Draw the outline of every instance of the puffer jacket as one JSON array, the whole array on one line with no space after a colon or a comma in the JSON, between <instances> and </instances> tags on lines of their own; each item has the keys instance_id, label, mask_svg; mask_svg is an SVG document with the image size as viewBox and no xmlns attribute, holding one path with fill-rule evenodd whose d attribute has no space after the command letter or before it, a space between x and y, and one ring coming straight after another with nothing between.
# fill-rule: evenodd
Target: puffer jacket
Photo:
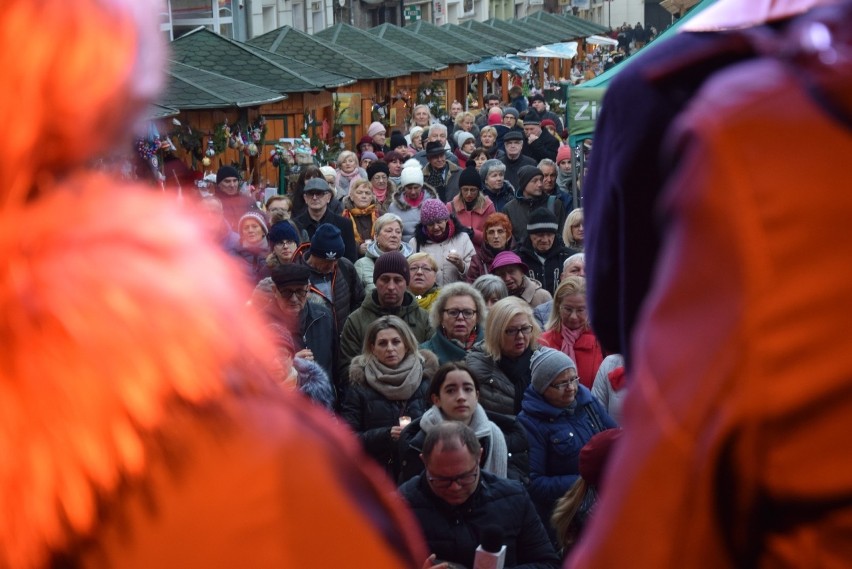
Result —
<instances>
[{"instance_id":1,"label":"puffer jacket","mask_svg":"<svg viewBox=\"0 0 852 569\"><path fill-rule=\"evenodd\" d=\"M523 391L530 382L530 373L525 376L511 379L505 374L494 359L484 351L483 343L479 341L467 355L465 361L481 383L479 402L486 410L513 416L517 415L520 409Z\"/></svg>"},{"instance_id":2,"label":"puffer jacket","mask_svg":"<svg viewBox=\"0 0 852 569\"><path fill-rule=\"evenodd\" d=\"M420 207L413 207L403 199L404 188L398 188L392 197L388 209L388 213L392 213L398 216L402 219L403 227L402 241L409 242L414 235L416 226L420 221ZM432 189L427 186L423 186L423 202L427 199L438 199L437 195Z\"/></svg>"},{"instance_id":3,"label":"puffer jacket","mask_svg":"<svg viewBox=\"0 0 852 569\"><path fill-rule=\"evenodd\" d=\"M579 475L579 452L592 436L600 432L617 426L600 403L585 386L579 384L576 399L576 408L562 409L550 405L531 385L526 389L518 419L526 430L530 448L530 494L543 521L549 520L556 500L564 494L574 483Z\"/></svg>"},{"instance_id":4,"label":"puffer jacket","mask_svg":"<svg viewBox=\"0 0 852 569\"><path fill-rule=\"evenodd\" d=\"M429 322L428 312L421 308L414 297L409 291L405 291L402 306L392 310L382 308L378 302L376 289L366 297L359 308L351 314L344 325L340 340L340 377L346 379L349 365L353 358L362 353L363 343L367 328L375 320L383 316L390 315L398 316L409 325L418 343L424 342L432 336L433 330Z\"/></svg>"},{"instance_id":5,"label":"puffer jacket","mask_svg":"<svg viewBox=\"0 0 852 569\"><path fill-rule=\"evenodd\" d=\"M515 417L494 412L486 411L487 418L498 427L505 437L508 454L507 479L519 481L526 486L529 482L529 467L528 444L525 430ZM399 460L399 471L398 484L403 483L424 471L424 465L420 457L425 440L426 434L420 427L420 417L403 430L398 442ZM489 437L484 437L479 439L483 449L482 460L484 461L488 454Z\"/></svg>"},{"instance_id":6,"label":"puffer jacket","mask_svg":"<svg viewBox=\"0 0 852 569\"><path fill-rule=\"evenodd\" d=\"M517 251L520 258L530 268L529 277L540 282L543 288L553 295L559 284L564 261L572 255L579 252L564 245L560 236L556 235L553 246L543 256L534 249L529 236Z\"/></svg>"},{"instance_id":7,"label":"puffer jacket","mask_svg":"<svg viewBox=\"0 0 852 569\"><path fill-rule=\"evenodd\" d=\"M560 561L536 513L535 508L523 486L516 481L501 479L488 472L481 472L477 487L469 499L459 506L451 506L433 493L425 476L421 475L410 480L400 487L400 492L407 501L419 522L431 551L441 560L446 560L467 567L473 567L476 548L481 544L482 527L497 524L503 532L503 544L507 546L505 567L529 569L555 569L560 566Z\"/></svg>"},{"instance_id":8,"label":"puffer jacket","mask_svg":"<svg viewBox=\"0 0 852 569\"><path fill-rule=\"evenodd\" d=\"M375 241L368 246L365 256L359 259L354 265L359 279L364 289L365 295L370 295L375 288L373 281L373 272L375 261L383 252L379 248ZM407 259L413 251L408 243L403 241L399 250Z\"/></svg>"},{"instance_id":9,"label":"puffer jacket","mask_svg":"<svg viewBox=\"0 0 852 569\"><path fill-rule=\"evenodd\" d=\"M453 225L454 233L452 237L440 242L435 242L427 237L425 228L419 222L416 228L414 238L408 243L415 252L424 252L430 254L439 267L436 276L436 284L440 287L454 282L463 281L472 259L475 255L475 248L470 238L469 229L461 225L452 214L447 223ZM447 257L453 250L463 259L464 271L460 272L457 267L448 261Z\"/></svg>"},{"instance_id":10,"label":"puffer jacket","mask_svg":"<svg viewBox=\"0 0 852 569\"><path fill-rule=\"evenodd\" d=\"M341 410L341 416L349 424L359 437L367 454L383 466L394 480L398 474L397 451L397 442L392 440L390 434L391 427L398 425L400 416L407 415L413 420L422 416L427 407L426 398L430 381L438 367L438 361L435 355L425 350L419 350L419 354L423 357L423 378L418 388L407 401L391 401L367 384L365 371L366 359L363 355L354 358L350 367L350 381Z\"/></svg>"},{"instance_id":11,"label":"puffer jacket","mask_svg":"<svg viewBox=\"0 0 852 569\"><path fill-rule=\"evenodd\" d=\"M344 257L337 260L337 267L330 276L317 271L307 263L306 258L307 252L310 248L310 242L301 245L294 254L293 259L294 263L306 266L311 270L310 280L312 284L331 278L331 289L333 293L333 299L326 297L317 287L312 287L311 292L325 302L334 315L335 329L338 334L342 331L344 323L350 314L359 308L365 296L364 291L353 264L350 260Z\"/></svg>"}]
</instances>

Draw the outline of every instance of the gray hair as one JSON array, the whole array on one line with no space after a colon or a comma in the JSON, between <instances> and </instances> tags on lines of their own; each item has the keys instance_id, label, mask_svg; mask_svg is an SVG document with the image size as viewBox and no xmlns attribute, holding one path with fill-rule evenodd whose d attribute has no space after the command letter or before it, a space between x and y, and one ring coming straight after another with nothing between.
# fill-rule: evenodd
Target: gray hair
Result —
<instances>
[{"instance_id":1,"label":"gray hair","mask_svg":"<svg viewBox=\"0 0 852 569\"><path fill-rule=\"evenodd\" d=\"M481 177L484 182L488 174L493 170L504 172L506 171L506 167L504 163L499 160L494 159L490 159L485 162L481 165L479 172Z\"/></svg>"},{"instance_id":2,"label":"gray hair","mask_svg":"<svg viewBox=\"0 0 852 569\"><path fill-rule=\"evenodd\" d=\"M499 300L508 297L508 290L502 279L492 274L486 274L476 278L472 285L481 294L482 298L486 300L493 297Z\"/></svg>"},{"instance_id":3,"label":"gray hair","mask_svg":"<svg viewBox=\"0 0 852 569\"><path fill-rule=\"evenodd\" d=\"M567 268L570 265L574 263L581 262L585 265L585 256L583 252L579 252L581 253L576 253L570 256L564 261L563 266L563 270Z\"/></svg>"},{"instance_id":4,"label":"gray hair","mask_svg":"<svg viewBox=\"0 0 852 569\"><path fill-rule=\"evenodd\" d=\"M544 166L552 167L557 170L557 166L556 162L548 158L543 158L536 166L540 169Z\"/></svg>"},{"instance_id":5,"label":"gray hair","mask_svg":"<svg viewBox=\"0 0 852 569\"><path fill-rule=\"evenodd\" d=\"M430 322L434 330L438 330L441 326L442 316L447 303L452 297L467 296L472 298L476 306L477 314L477 325L482 325L486 314L486 308L484 298L475 287L463 282L455 282L441 288L439 294L430 309Z\"/></svg>"},{"instance_id":6,"label":"gray hair","mask_svg":"<svg viewBox=\"0 0 852 569\"><path fill-rule=\"evenodd\" d=\"M394 222L399 223L400 227L403 228L403 222L401 218L395 214L391 213L386 213L376 219L374 223L373 230L373 235L377 234L387 225Z\"/></svg>"}]
</instances>

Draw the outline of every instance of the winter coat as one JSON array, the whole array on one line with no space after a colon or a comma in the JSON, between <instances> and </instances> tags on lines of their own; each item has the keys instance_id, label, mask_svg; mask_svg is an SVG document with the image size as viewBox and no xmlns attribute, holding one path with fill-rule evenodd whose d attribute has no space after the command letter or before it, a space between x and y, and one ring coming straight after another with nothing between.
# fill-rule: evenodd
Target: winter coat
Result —
<instances>
[{"instance_id":1,"label":"winter coat","mask_svg":"<svg viewBox=\"0 0 852 569\"><path fill-rule=\"evenodd\" d=\"M621 424L622 418L622 409L628 390L626 385L621 386L617 391L608 375L619 367L624 368L624 361L623 356L616 354L605 357L601 364L595 377L592 389L592 393L601 403L616 423Z\"/></svg>"},{"instance_id":2,"label":"winter coat","mask_svg":"<svg viewBox=\"0 0 852 569\"><path fill-rule=\"evenodd\" d=\"M548 159L555 161L559 149L560 143L547 129L542 128L540 135L531 144L525 140L522 152L537 162L538 164L541 160Z\"/></svg>"},{"instance_id":3,"label":"winter coat","mask_svg":"<svg viewBox=\"0 0 852 569\"><path fill-rule=\"evenodd\" d=\"M464 361L480 381L480 391L479 402L486 410L513 416L517 415L520 410L523 391L530 382L531 374L527 373L526 377L514 377L510 379L491 356L484 351L483 342L478 342L467 355Z\"/></svg>"},{"instance_id":4,"label":"winter coat","mask_svg":"<svg viewBox=\"0 0 852 569\"><path fill-rule=\"evenodd\" d=\"M364 289L365 295L369 295L375 289L375 285L373 281L373 272L375 261L383 252L378 246L377 242L374 242L368 246L365 256L361 257L354 265L358 277ZM402 241L400 251L407 259L413 251L407 242Z\"/></svg>"},{"instance_id":5,"label":"winter coat","mask_svg":"<svg viewBox=\"0 0 852 569\"><path fill-rule=\"evenodd\" d=\"M617 426L602 406L585 386L578 385L575 409L561 409L550 405L531 385L526 389L518 419L526 430L530 447L530 494L543 521L549 521L555 503L574 483L579 475L579 452L594 434Z\"/></svg>"},{"instance_id":6,"label":"winter coat","mask_svg":"<svg viewBox=\"0 0 852 569\"><path fill-rule=\"evenodd\" d=\"M494 412L486 411L487 418L498 427L504 436L508 452L507 479L515 480L525 485L529 483L529 468L528 445L525 430L515 417ZM398 481L400 485L424 471L424 465L420 457L427 433L420 428L420 418L414 420L403 431L398 442L399 461L399 472ZM484 461L488 455L489 436L478 439L483 449L482 460Z\"/></svg>"},{"instance_id":7,"label":"winter coat","mask_svg":"<svg viewBox=\"0 0 852 569\"><path fill-rule=\"evenodd\" d=\"M429 350L437 356L441 365L450 362L464 362L467 351L456 343L448 339L441 330L436 330L430 339L420 344L420 348ZM483 338L483 332L484 326L479 325L477 328L476 342L480 342Z\"/></svg>"},{"instance_id":8,"label":"winter coat","mask_svg":"<svg viewBox=\"0 0 852 569\"><path fill-rule=\"evenodd\" d=\"M356 262L358 258L353 226L351 220L339 215L332 213L328 208L325 213L319 221L316 221L312 218L307 210L295 218L294 221L300 229L305 230L311 239L319 225L326 223L336 226L341 232L341 236L345 246L345 257L349 259L352 263Z\"/></svg>"},{"instance_id":9,"label":"winter coat","mask_svg":"<svg viewBox=\"0 0 852 569\"><path fill-rule=\"evenodd\" d=\"M452 237L441 242L434 242L428 239L425 234L425 229L421 224L417 225L414 238L409 242L409 246L416 252L424 252L430 254L437 264L436 283L439 287L463 280L471 261L475 254L475 249L467 231L452 215L447 223L454 226L455 232ZM464 265L464 271L460 272L457 267L448 261L447 257L453 249L462 258Z\"/></svg>"},{"instance_id":10,"label":"winter coat","mask_svg":"<svg viewBox=\"0 0 852 569\"><path fill-rule=\"evenodd\" d=\"M431 167L430 165L425 166L422 171L425 181L424 188L428 187L434 193L438 196L438 199L445 203L459 195L459 179L462 169L456 164L451 162L447 162L448 169L444 178L444 185L443 189L432 186L428 184L428 176L430 175Z\"/></svg>"},{"instance_id":11,"label":"winter coat","mask_svg":"<svg viewBox=\"0 0 852 569\"><path fill-rule=\"evenodd\" d=\"M528 156L521 153L518 158L513 160L508 157L508 155L504 155L500 160L506 167L505 180L511 184L513 188L518 188L519 184L518 172L521 167L526 166L536 166L537 162Z\"/></svg>"},{"instance_id":12,"label":"winter coat","mask_svg":"<svg viewBox=\"0 0 852 569\"><path fill-rule=\"evenodd\" d=\"M487 274L491 274L490 267L497 254L502 251L496 251L484 243L478 250L477 255L471 260L471 264L466 275L466 282L471 283L480 276ZM514 238L510 236L503 251L515 251L515 243Z\"/></svg>"},{"instance_id":13,"label":"winter coat","mask_svg":"<svg viewBox=\"0 0 852 569\"><path fill-rule=\"evenodd\" d=\"M506 567L529 569L556 569L561 563L551 544L527 492L519 482L498 478L490 473L482 471L475 491L466 502L458 506L451 506L433 493L425 476L421 474L400 486L400 492L409 504L423 531L430 551L436 554L438 560L450 561L469 568L473 567L476 548L481 544L483 526L498 525L503 532L503 543L506 547Z\"/></svg>"},{"instance_id":14,"label":"winter coat","mask_svg":"<svg viewBox=\"0 0 852 569\"><path fill-rule=\"evenodd\" d=\"M591 329L586 329L574 343L575 361L580 381L587 389L591 389L596 375L605 355L602 347ZM539 344L561 351L562 342L561 329L545 331L539 338Z\"/></svg>"},{"instance_id":15,"label":"winter coat","mask_svg":"<svg viewBox=\"0 0 852 569\"><path fill-rule=\"evenodd\" d=\"M561 229L567 215L561 202L553 196L549 196L545 194L538 197L530 198L525 196L522 189L517 189L513 200L504 207L503 212L511 219L513 230L513 235L518 243L523 243L527 237L527 227L530 214L536 209L544 207L554 214Z\"/></svg>"},{"instance_id":16,"label":"winter coat","mask_svg":"<svg viewBox=\"0 0 852 569\"><path fill-rule=\"evenodd\" d=\"M414 235L416 226L420 221L420 207L413 207L402 198L404 193L403 188L399 188L394 194L388 209L388 213L392 213L400 217L403 223L403 230L402 241L409 242ZM423 188L423 199L420 204L427 199L437 199L437 194L430 188L424 185Z\"/></svg>"},{"instance_id":17,"label":"winter coat","mask_svg":"<svg viewBox=\"0 0 852 569\"><path fill-rule=\"evenodd\" d=\"M523 287L520 294L516 295L526 301L533 309L538 306L552 300L552 295L542 287L541 283L535 280L525 276L523 282Z\"/></svg>"},{"instance_id":18,"label":"winter coat","mask_svg":"<svg viewBox=\"0 0 852 569\"><path fill-rule=\"evenodd\" d=\"M238 193L234 195L227 194L217 189L214 194L222 203L224 218L232 228L239 228L239 219L248 211L253 210L262 213L258 208L256 202L248 195L242 193Z\"/></svg>"},{"instance_id":19,"label":"winter coat","mask_svg":"<svg viewBox=\"0 0 852 569\"><path fill-rule=\"evenodd\" d=\"M483 226L487 217L496 211L494 204L487 196L483 196L483 203L471 210L467 209L461 195L458 195L447 204L448 211L456 217L462 225L472 230L472 242L477 249L481 246L484 241Z\"/></svg>"},{"instance_id":20,"label":"winter coat","mask_svg":"<svg viewBox=\"0 0 852 569\"><path fill-rule=\"evenodd\" d=\"M522 261L530 268L529 276L541 283L543 288L553 295L559 285L564 261L578 251L565 246L557 234L553 246L544 254L537 252L533 247L529 235L517 252Z\"/></svg>"},{"instance_id":21,"label":"winter coat","mask_svg":"<svg viewBox=\"0 0 852 569\"><path fill-rule=\"evenodd\" d=\"M340 340L340 377L346 378L351 360L362 353L363 343L367 328L375 320L386 315L394 315L399 317L409 325L418 343L424 342L431 337L433 331L429 321L428 312L422 309L417 303L411 292L405 291L402 307L392 309L384 309L378 303L377 291L375 289L371 294L366 296L360 307L349 315L343 328Z\"/></svg>"},{"instance_id":22,"label":"winter coat","mask_svg":"<svg viewBox=\"0 0 852 569\"><path fill-rule=\"evenodd\" d=\"M483 184L482 191L483 195L490 199L494 205L495 211L498 212L502 212L506 205L514 198L515 190L514 186L508 181L504 180L503 185L499 193L494 193Z\"/></svg>"},{"instance_id":23,"label":"winter coat","mask_svg":"<svg viewBox=\"0 0 852 569\"><path fill-rule=\"evenodd\" d=\"M354 266L347 258L341 258L337 260L337 266L330 275L319 272L308 264L306 258L307 252L310 248L310 243L304 243L294 254L294 263L306 266L311 270L310 281L313 286L310 292L325 302L334 315L335 329L339 335L349 315L360 307L365 297L364 291ZM329 277L331 281L330 286L333 294L333 299L326 296L315 284L322 282L328 282Z\"/></svg>"},{"instance_id":24,"label":"winter coat","mask_svg":"<svg viewBox=\"0 0 852 569\"><path fill-rule=\"evenodd\" d=\"M398 475L397 450L397 442L392 440L390 434L391 427L398 425L400 416L408 416L414 419L420 418L427 408L426 399L430 380L438 367L438 359L430 352L421 349L420 354L423 358L423 378L418 388L407 401L395 401L388 399L367 383L365 371L366 356L360 355L353 359L350 368L350 384L341 408L341 416L352 428L359 437L368 455L385 468L393 480Z\"/></svg>"},{"instance_id":25,"label":"winter coat","mask_svg":"<svg viewBox=\"0 0 852 569\"><path fill-rule=\"evenodd\" d=\"M258 249L253 247L245 247L240 244L234 254L243 261L242 266L247 279L250 284L254 285L262 279L266 270L266 258L270 251L265 248Z\"/></svg>"}]
</instances>

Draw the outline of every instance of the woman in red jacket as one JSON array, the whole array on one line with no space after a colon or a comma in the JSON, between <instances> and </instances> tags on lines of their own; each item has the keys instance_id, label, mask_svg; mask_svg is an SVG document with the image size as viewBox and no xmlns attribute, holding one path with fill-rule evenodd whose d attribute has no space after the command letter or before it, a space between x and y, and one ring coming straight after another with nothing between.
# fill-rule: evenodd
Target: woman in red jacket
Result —
<instances>
[{"instance_id":1,"label":"woman in red jacket","mask_svg":"<svg viewBox=\"0 0 852 569\"><path fill-rule=\"evenodd\" d=\"M549 319L546 325L546 330L539 339L541 344L564 352L576 362L581 384L591 389L596 374L605 355L590 326L586 304L586 278L574 276L565 278L556 291Z\"/></svg>"}]
</instances>

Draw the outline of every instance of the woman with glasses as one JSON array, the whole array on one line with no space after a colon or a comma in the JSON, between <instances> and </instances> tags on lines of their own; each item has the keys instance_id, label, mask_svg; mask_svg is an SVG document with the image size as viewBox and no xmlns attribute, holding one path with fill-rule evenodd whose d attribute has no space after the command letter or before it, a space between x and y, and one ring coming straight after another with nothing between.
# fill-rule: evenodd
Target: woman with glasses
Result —
<instances>
[{"instance_id":1,"label":"woman with glasses","mask_svg":"<svg viewBox=\"0 0 852 569\"><path fill-rule=\"evenodd\" d=\"M367 329L364 340L362 354L353 358L349 368L350 387L346 392L341 410L342 417L358 435L367 453L383 467L393 479L397 478L397 442L403 429L410 420L419 418L425 410L427 392L430 379L438 368L438 361L434 354L426 350L419 350L414 336L408 324L397 316L384 316L373 322Z\"/></svg>"},{"instance_id":2,"label":"woman with glasses","mask_svg":"<svg viewBox=\"0 0 852 569\"><path fill-rule=\"evenodd\" d=\"M437 199L426 199L420 207L420 220L415 229L414 236L408 244L417 252L428 252L438 263L438 271L436 275L436 282L439 287L453 282L462 281L475 254L475 250L469 235L470 229L464 226L449 212L446 204Z\"/></svg>"},{"instance_id":3,"label":"woman with glasses","mask_svg":"<svg viewBox=\"0 0 852 569\"><path fill-rule=\"evenodd\" d=\"M403 241L403 222L400 217L392 213L387 213L382 215L375 221L373 229L374 241L367 246L364 256L358 259L355 264L355 269L367 295L371 294L375 287L373 280L373 271L376 260L385 252L398 251L408 258L412 252L411 247Z\"/></svg>"},{"instance_id":4,"label":"woman with glasses","mask_svg":"<svg viewBox=\"0 0 852 569\"><path fill-rule=\"evenodd\" d=\"M428 311L439 295L440 289L436 283L436 275L438 270L438 266L436 260L428 253L421 252L415 253L407 258L410 274L410 281L408 289L415 297L419 306Z\"/></svg>"},{"instance_id":5,"label":"woman with glasses","mask_svg":"<svg viewBox=\"0 0 852 569\"><path fill-rule=\"evenodd\" d=\"M539 347L537 341L540 329L534 320L532 309L528 303L516 297L509 297L499 301L489 309L483 341L477 343L467 355L465 361L477 377L482 379L480 404L487 410L510 415L517 415L520 411L524 391L530 382L530 361L533 351Z\"/></svg>"},{"instance_id":6,"label":"woman with glasses","mask_svg":"<svg viewBox=\"0 0 852 569\"><path fill-rule=\"evenodd\" d=\"M584 386L591 390L596 375L605 355L601 346L591 328L587 311L586 278L574 276L565 278L557 288L548 321L544 332L539 340L542 345L562 351L577 363L577 368Z\"/></svg>"},{"instance_id":7,"label":"woman with glasses","mask_svg":"<svg viewBox=\"0 0 852 569\"><path fill-rule=\"evenodd\" d=\"M458 184L460 189L459 194L454 197L447 205L448 210L465 226L473 231L472 240L477 251L479 251L484 241L484 234L483 229L486 219L496 211L493 203L488 197L483 195L481 190L482 180L476 168L465 168L460 175Z\"/></svg>"},{"instance_id":8,"label":"woman with glasses","mask_svg":"<svg viewBox=\"0 0 852 569\"><path fill-rule=\"evenodd\" d=\"M582 208L576 208L569 213L566 218L563 229L563 241L567 247L580 252L584 252L584 217Z\"/></svg>"},{"instance_id":9,"label":"woman with glasses","mask_svg":"<svg viewBox=\"0 0 852 569\"><path fill-rule=\"evenodd\" d=\"M441 365L430 383L428 395L432 407L428 408L421 418L414 420L400 435L400 468L399 485L422 472L425 466L420 458L426 435L445 421L458 421L470 427L476 435L483 450L479 464L482 469L499 477L528 483L528 445L525 431L516 418L487 411L479 404L480 382L466 365L460 362L452 362Z\"/></svg>"},{"instance_id":10,"label":"woman with glasses","mask_svg":"<svg viewBox=\"0 0 852 569\"><path fill-rule=\"evenodd\" d=\"M558 350L543 347L536 351L531 360L531 382L524 392L521 412L517 417L526 430L529 444L530 478L529 492L544 525L555 544L555 533L550 521L556 501L570 489L579 476L579 455L582 448L595 434L617 426L587 387L581 384L574 361Z\"/></svg>"},{"instance_id":11,"label":"woman with glasses","mask_svg":"<svg viewBox=\"0 0 852 569\"><path fill-rule=\"evenodd\" d=\"M469 284L456 282L442 288L430 311L430 323L435 331L434 335L419 347L427 349L436 354L441 364L464 361L467 352L471 350L475 343L482 341L486 307L482 295ZM413 263L409 262L412 269L412 281L414 278Z\"/></svg>"}]
</instances>

